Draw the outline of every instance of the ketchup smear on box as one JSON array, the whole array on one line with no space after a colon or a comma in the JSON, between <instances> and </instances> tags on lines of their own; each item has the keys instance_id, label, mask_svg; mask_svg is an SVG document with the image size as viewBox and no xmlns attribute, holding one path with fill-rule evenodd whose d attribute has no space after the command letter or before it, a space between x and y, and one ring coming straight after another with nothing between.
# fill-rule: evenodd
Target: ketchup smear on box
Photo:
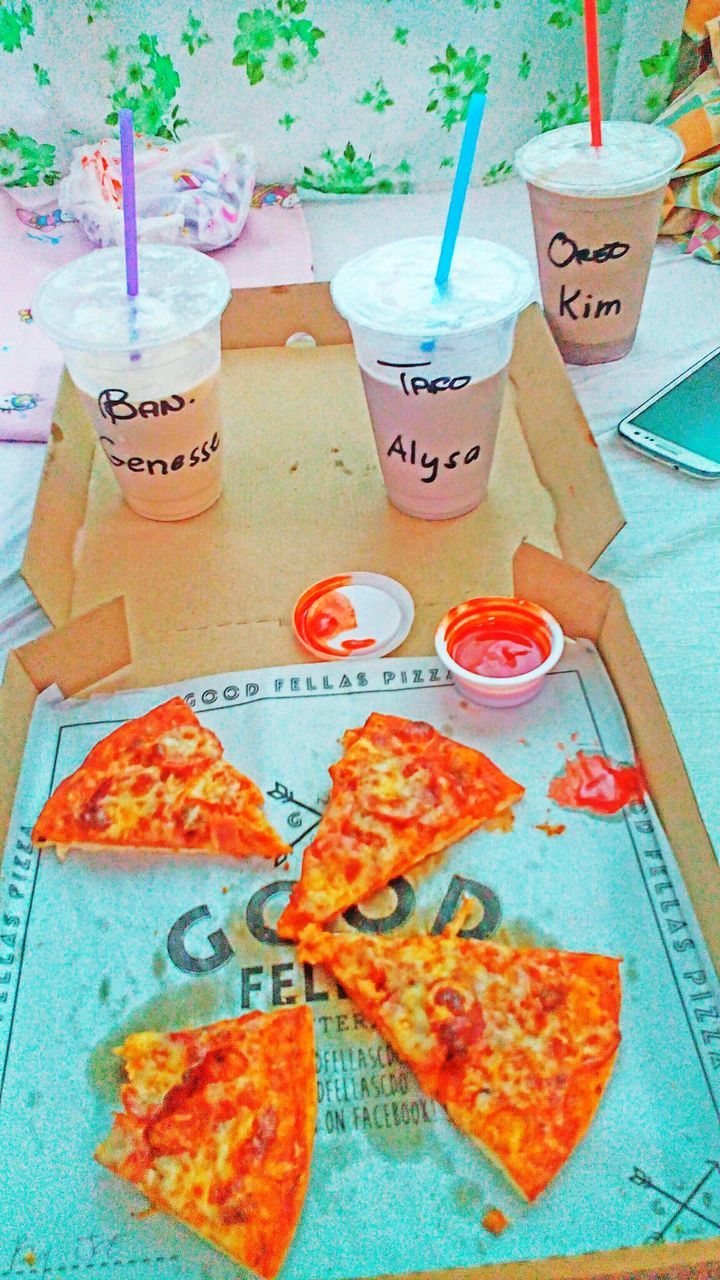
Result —
<instances>
[{"instance_id":1,"label":"ketchup smear on box","mask_svg":"<svg viewBox=\"0 0 720 1280\"><path fill-rule=\"evenodd\" d=\"M602 816L613 815L626 805L642 799L647 789L639 766L615 763L603 755L578 752L577 756L566 760L564 773L550 781L548 792L550 798L563 807L583 809Z\"/></svg>"}]
</instances>

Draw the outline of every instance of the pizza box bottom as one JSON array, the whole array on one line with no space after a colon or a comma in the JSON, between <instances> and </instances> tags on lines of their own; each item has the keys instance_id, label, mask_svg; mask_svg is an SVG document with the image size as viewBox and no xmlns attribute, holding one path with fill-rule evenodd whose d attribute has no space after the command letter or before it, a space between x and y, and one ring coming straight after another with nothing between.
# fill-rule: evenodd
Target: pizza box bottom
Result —
<instances>
[{"instance_id":1,"label":"pizza box bottom","mask_svg":"<svg viewBox=\"0 0 720 1280\"><path fill-rule=\"evenodd\" d=\"M716 908L720 871L700 817L680 756L641 651L616 589L526 543L518 549L513 562L514 590L553 611L568 636L589 639L597 646L619 697L657 809L671 843L715 966L720 954L720 920ZM2 722L7 741L2 763L5 784L11 793L13 772L19 766L30 716L38 693L54 683L67 695L96 690L111 681L114 673L125 671L127 687L139 683L132 679L132 652L124 602L116 599L11 654L2 691ZM720 1275L720 1238L634 1247L615 1252L474 1267L454 1274L478 1276L478 1280L599 1280L603 1277L663 1277L686 1280ZM18 871L12 903L19 915L28 911L32 885ZM9 989L18 982L24 959L22 948L9 954ZM175 675L168 667L166 680Z\"/></svg>"}]
</instances>

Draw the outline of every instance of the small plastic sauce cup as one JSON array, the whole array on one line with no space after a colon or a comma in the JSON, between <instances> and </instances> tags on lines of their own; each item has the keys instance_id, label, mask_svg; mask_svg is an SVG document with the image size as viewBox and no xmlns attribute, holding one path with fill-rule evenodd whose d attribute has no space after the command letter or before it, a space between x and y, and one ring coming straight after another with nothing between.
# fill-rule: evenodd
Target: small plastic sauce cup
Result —
<instances>
[{"instance_id":1,"label":"small plastic sauce cup","mask_svg":"<svg viewBox=\"0 0 720 1280\"><path fill-rule=\"evenodd\" d=\"M402 584L384 575L368 572L354 571L321 580L305 590L296 602L293 612L293 627L299 643L315 657L323 661L385 656L403 643L411 628L414 616L414 605L411 595Z\"/></svg>"},{"instance_id":2,"label":"small plastic sauce cup","mask_svg":"<svg viewBox=\"0 0 720 1280\"><path fill-rule=\"evenodd\" d=\"M463 602L449 611L442 620L436 632L435 645L438 656L454 677L457 691L472 703L499 708L520 705L537 695L547 674L558 662L563 652L565 636L552 614L534 603L512 597L480 597Z\"/></svg>"}]
</instances>

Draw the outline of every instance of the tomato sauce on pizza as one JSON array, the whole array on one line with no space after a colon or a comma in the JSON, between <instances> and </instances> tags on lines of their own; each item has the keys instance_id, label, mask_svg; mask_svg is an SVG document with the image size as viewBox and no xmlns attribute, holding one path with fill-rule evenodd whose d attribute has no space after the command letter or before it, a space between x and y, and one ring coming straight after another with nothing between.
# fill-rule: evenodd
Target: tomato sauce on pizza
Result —
<instances>
[{"instance_id":1,"label":"tomato sauce on pizza","mask_svg":"<svg viewBox=\"0 0 720 1280\"><path fill-rule=\"evenodd\" d=\"M429 724L373 712L362 728L348 730L343 737L344 756L329 768L333 789L315 837L304 853L301 877L277 926L281 936L294 938L310 922L326 922L388 884L391 880L508 811L511 805L522 797L525 788L504 774L486 755L440 734Z\"/></svg>"},{"instance_id":2,"label":"tomato sauce on pizza","mask_svg":"<svg viewBox=\"0 0 720 1280\"><path fill-rule=\"evenodd\" d=\"M534 1200L562 1168L592 1122L613 1067L620 1040L619 1019L621 995L618 960L604 956L545 949L520 949L449 935L390 938L342 933L332 934L310 925L300 938L299 959L327 966L364 1014L414 1072L423 1089L445 1107L451 1119L499 1165L526 1200Z\"/></svg>"},{"instance_id":3,"label":"tomato sauce on pizza","mask_svg":"<svg viewBox=\"0 0 720 1280\"><path fill-rule=\"evenodd\" d=\"M120 726L94 747L80 767L59 785L42 810L32 832L32 842L41 848L52 844L61 858L69 847L139 849L156 851L224 853L233 856L257 855L273 859L288 854L289 846L278 836L262 813L263 797L258 787L223 758L223 748L217 736L201 724L182 698L176 697L145 714Z\"/></svg>"},{"instance_id":4,"label":"tomato sauce on pizza","mask_svg":"<svg viewBox=\"0 0 720 1280\"><path fill-rule=\"evenodd\" d=\"M95 1153L97 1161L141 1190L155 1207L173 1215L242 1264L268 1280L278 1274L300 1218L308 1182L316 1119L316 1086L312 1016L307 1006L266 1013L255 1013L192 1030L163 1033L148 1031L130 1035L120 1050L127 1078L121 1092L123 1111L115 1116L111 1132Z\"/></svg>"}]
</instances>

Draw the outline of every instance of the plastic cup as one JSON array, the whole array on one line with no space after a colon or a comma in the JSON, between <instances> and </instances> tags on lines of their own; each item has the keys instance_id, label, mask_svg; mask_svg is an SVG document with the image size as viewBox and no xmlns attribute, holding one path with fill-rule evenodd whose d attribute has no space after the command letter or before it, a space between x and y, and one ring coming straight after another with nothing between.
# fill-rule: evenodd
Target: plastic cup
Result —
<instances>
[{"instance_id":1,"label":"plastic cup","mask_svg":"<svg viewBox=\"0 0 720 1280\"><path fill-rule=\"evenodd\" d=\"M529 263L514 252L488 241L461 237L457 242L448 286L439 291L434 281L441 241L440 237L424 237L391 243L368 252L342 266L330 285L334 304L350 325L388 498L403 513L428 520L456 517L474 509L486 495L517 316L532 298L535 282Z\"/></svg>"},{"instance_id":2,"label":"plastic cup","mask_svg":"<svg viewBox=\"0 0 720 1280\"><path fill-rule=\"evenodd\" d=\"M670 129L636 122L608 121L602 125L603 146L591 146L589 123L570 125L537 136L520 149L515 158L516 168L528 184L543 301L548 322L564 360L573 364L593 364L619 359L629 351L635 338L667 182L683 156L683 143Z\"/></svg>"},{"instance_id":3,"label":"plastic cup","mask_svg":"<svg viewBox=\"0 0 720 1280\"><path fill-rule=\"evenodd\" d=\"M139 248L139 296L133 300L126 295L123 249L100 249L56 271L43 282L33 304L33 313L45 332L61 346L68 369L127 504L142 517L170 522L194 516L216 502L222 487L222 432L219 393L220 351L220 318L231 294L223 267L193 249L145 244Z\"/></svg>"},{"instance_id":4,"label":"plastic cup","mask_svg":"<svg viewBox=\"0 0 720 1280\"><path fill-rule=\"evenodd\" d=\"M435 645L438 656L453 676L457 692L473 704L498 708L516 707L532 699L540 692L547 675L558 663L564 651L564 635L557 620L538 604L512 597L478 597L455 606L444 616L436 632Z\"/></svg>"}]
</instances>

